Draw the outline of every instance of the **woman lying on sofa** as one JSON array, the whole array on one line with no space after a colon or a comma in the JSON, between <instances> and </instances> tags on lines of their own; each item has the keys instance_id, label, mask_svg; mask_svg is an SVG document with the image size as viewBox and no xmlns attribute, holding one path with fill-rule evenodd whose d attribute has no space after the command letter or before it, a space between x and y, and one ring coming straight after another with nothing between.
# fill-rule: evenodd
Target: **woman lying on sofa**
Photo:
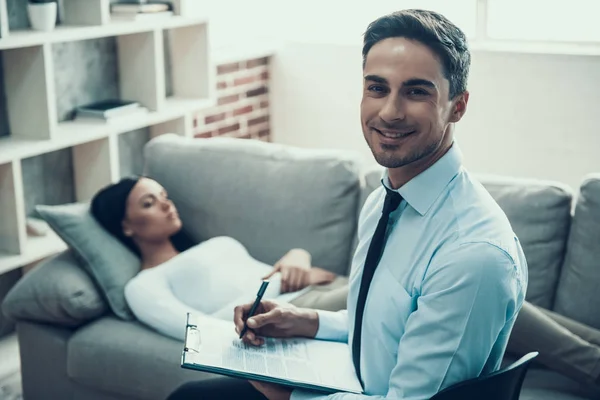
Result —
<instances>
[{"instance_id":1,"label":"woman lying on sofa","mask_svg":"<svg viewBox=\"0 0 600 400\"><path fill-rule=\"evenodd\" d=\"M116 184L108 186L95 195L91 203L91 213L102 226L141 258L141 271L125 286L125 296L128 304L137 319L165 335L178 339L183 339L186 314L190 311L197 315L204 315L232 321L234 306L254 298L263 278L269 278L270 283L264 297L293 303L299 306L313 306L321 309L338 310L345 307L347 278L338 276L322 268L309 268L311 262L309 253L300 249L292 249L273 266L261 262L251 257L243 245L231 237L216 237L198 244L193 243L182 229L182 223L175 207L160 184L151 178L125 178Z\"/></svg>"},{"instance_id":2,"label":"woman lying on sofa","mask_svg":"<svg viewBox=\"0 0 600 400\"><path fill-rule=\"evenodd\" d=\"M148 177L126 178L101 190L92 200L91 212L100 224L141 258L142 269L126 286L125 295L131 310L140 321L165 335L182 340L187 311L204 317L232 320L233 306L247 302L254 297L262 279L269 278L270 283L264 297L289 302L297 306L336 311L345 308L348 290L347 279L320 268L311 266L311 255L303 249L292 249L272 267L252 258L242 244L230 237L216 237L195 245L184 232L176 208L161 185ZM600 331L529 303L525 302L514 326L506 352L519 356L532 351L540 351L537 361L580 382L600 385Z\"/></svg>"}]
</instances>

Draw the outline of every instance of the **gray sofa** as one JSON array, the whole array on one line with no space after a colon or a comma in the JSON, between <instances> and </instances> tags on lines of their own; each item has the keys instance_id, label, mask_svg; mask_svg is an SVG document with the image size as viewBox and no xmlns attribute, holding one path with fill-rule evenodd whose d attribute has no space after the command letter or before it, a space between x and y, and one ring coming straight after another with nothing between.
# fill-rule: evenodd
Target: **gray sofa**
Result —
<instances>
[{"instance_id":1,"label":"gray sofa","mask_svg":"<svg viewBox=\"0 0 600 400\"><path fill-rule=\"evenodd\" d=\"M338 151L297 149L281 145L237 139L183 139L171 134L152 139L145 147L146 172L164 185L179 209L185 227L197 241L220 235L232 236L241 241L257 259L272 263L291 247L304 247L312 253L314 264L346 275L353 248L358 211L367 194L379 185L380 168L364 171L356 154ZM160 335L133 320L122 320L112 312L97 284L85 271L72 249L46 261L24 276L13 288L3 303L3 312L16 321L21 353L24 400L47 399L163 399L176 387L189 380L206 379L209 375L179 368L182 343ZM600 176L589 176L583 184L577 197L565 186L555 183L481 176L482 181L506 212L523 244L529 264L529 300L600 329ZM600 398L600 392L535 365L529 372L521 399L567 400Z\"/></svg>"}]
</instances>

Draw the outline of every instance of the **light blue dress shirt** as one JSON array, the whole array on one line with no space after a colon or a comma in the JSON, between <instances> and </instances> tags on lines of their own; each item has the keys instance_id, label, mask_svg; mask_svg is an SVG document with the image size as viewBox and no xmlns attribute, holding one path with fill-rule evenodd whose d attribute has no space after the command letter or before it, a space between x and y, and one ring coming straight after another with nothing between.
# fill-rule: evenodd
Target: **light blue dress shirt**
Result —
<instances>
[{"instance_id":1,"label":"light blue dress shirt","mask_svg":"<svg viewBox=\"0 0 600 400\"><path fill-rule=\"evenodd\" d=\"M456 143L440 160L397 190L404 200L391 216L385 249L372 281L365 306L362 335L361 369L366 395L338 393L327 396L295 389L292 400L355 400L371 398L413 400L426 400L442 389L458 382L492 372L499 368L515 320L524 300L528 278L526 261L520 244L505 214L484 188L462 166L462 154ZM356 306L364 262L371 239L380 217L386 190L381 186L369 196L361 212L358 229L359 243L352 262L347 311L333 312L319 311L319 326L317 338L351 343ZM390 188L389 180L386 174L383 183Z\"/></svg>"}]
</instances>

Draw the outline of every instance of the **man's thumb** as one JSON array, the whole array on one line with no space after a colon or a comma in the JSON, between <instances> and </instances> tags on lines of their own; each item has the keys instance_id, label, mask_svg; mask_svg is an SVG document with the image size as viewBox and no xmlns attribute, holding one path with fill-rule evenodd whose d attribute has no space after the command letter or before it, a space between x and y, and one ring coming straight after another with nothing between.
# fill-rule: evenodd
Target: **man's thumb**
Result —
<instances>
[{"instance_id":1,"label":"man's thumb","mask_svg":"<svg viewBox=\"0 0 600 400\"><path fill-rule=\"evenodd\" d=\"M248 319L247 322L248 327L255 329L256 328L260 328L267 325L278 322L278 319L281 313L276 308L266 313L254 316Z\"/></svg>"}]
</instances>

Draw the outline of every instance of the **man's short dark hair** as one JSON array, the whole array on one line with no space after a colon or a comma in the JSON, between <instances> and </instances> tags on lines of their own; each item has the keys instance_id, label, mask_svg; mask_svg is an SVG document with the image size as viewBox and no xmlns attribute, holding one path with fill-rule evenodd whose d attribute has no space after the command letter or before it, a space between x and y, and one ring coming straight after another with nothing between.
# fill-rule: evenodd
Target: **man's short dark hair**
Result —
<instances>
[{"instance_id":1,"label":"man's short dark hair","mask_svg":"<svg viewBox=\"0 0 600 400\"><path fill-rule=\"evenodd\" d=\"M449 81L449 97L452 99L466 90L471 56L468 48L466 36L459 28L442 15L433 11L414 9L408 9L392 13L381 17L371 23L365 32L362 52L363 58L363 68L370 49L378 42L388 38L401 37L418 41L429 47L441 59L445 76Z\"/></svg>"}]
</instances>

